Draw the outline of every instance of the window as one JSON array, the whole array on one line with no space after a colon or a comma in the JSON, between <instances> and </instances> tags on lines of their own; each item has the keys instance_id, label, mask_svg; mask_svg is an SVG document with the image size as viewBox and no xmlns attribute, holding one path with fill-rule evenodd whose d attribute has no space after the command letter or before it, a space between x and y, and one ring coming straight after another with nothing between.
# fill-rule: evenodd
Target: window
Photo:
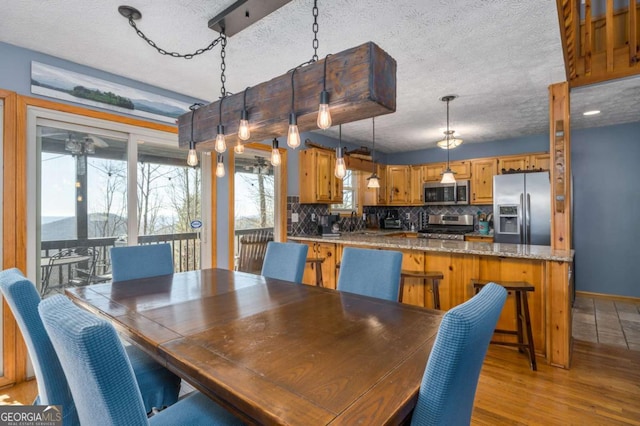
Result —
<instances>
[{"instance_id":1,"label":"window","mask_svg":"<svg viewBox=\"0 0 640 426\"><path fill-rule=\"evenodd\" d=\"M332 213L345 213L349 214L354 211L359 211L357 192L358 188L358 172L350 170L348 170L343 180L343 204L332 204L330 209Z\"/></svg>"}]
</instances>

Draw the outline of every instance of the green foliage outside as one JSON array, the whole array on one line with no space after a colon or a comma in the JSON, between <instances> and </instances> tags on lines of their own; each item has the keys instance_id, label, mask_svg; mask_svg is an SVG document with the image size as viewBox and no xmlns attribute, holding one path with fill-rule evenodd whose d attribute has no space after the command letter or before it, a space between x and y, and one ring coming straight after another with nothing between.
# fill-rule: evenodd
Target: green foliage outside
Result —
<instances>
[{"instance_id":1,"label":"green foliage outside","mask_svg":"<svg viewBox=\"0 0 640 426\"><path fill-rule=\"evenodd\" d=\"M133 110L134 106L133 102L129 99L115 94L111 92L103 92L99 90L89 89L82 86L76 86L69 93L74 96L116 106Z\"/></svg>"}]
</instances>

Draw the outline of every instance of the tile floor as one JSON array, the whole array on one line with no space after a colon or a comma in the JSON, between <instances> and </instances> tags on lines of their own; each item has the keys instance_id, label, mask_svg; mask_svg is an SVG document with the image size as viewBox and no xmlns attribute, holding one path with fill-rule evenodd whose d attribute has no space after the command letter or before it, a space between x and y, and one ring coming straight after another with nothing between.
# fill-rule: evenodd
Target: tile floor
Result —
<instances>
[{"instance_id":1,"label":"tile floor","mask_svg":"<svg viewBox=\"0 0 640 426\"><path fill-rule=\"evenodd\" d=\"M573 325L572 334L574 339L617 346L636 351L640 351L640 304L577 296L573 308Z\"/></svg>"}]
</instances>

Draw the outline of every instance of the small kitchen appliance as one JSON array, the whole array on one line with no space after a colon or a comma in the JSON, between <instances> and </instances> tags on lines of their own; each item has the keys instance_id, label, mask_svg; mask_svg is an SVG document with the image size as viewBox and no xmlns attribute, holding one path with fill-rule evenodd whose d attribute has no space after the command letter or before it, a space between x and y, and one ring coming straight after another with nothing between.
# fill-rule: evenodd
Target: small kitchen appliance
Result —
<instances>
[{"instance_id":1,"label":"small kitchen appliance","mask_svg":"<svg viewBox=\"0 0 640 426\"><path fill-rule=\"evenodd\" d=\"M396 209L391 209L387 211L387 215L383 223L385 229L402 229L402 223L399 215L399 211Z\"/></svg>"},{"instance_id":2,"label":"small kitchen appliance","mask_svg":"<svg viewBox=\"0 0 640 426\"><path fill-rule=\"evenodd\" d=\"M318 233L323 236L339 236L340 234L339 222L340 218L340 214L330 214L328 215L323 215L319 216L318 229Z\"/></svg>"},{"instance_id":3,"label":"small kitchen appliance","mask_svg":"<svg viewBox=\"0 0 640 426\"><path fill-rule=\"evenodd\" d=\"M451 183L428 182L423 184L423 200L425 205L468 205L470 202L470 184L469 180L461 180Z\"/></svg>"}]
</instances>

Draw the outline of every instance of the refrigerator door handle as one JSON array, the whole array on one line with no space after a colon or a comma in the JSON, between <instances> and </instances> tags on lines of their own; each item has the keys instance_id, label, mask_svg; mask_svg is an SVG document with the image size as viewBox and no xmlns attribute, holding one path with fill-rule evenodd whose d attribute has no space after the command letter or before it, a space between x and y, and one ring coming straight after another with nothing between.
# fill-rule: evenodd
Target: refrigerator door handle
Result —
<instances>
[{"instance_id":1,"label":"refrigerator door handle","mask_svg":"<svg viewBox=\"0 0 640 426\"><path fill-rule=\"evenodd\" d=\"M455 182L454 185L454 203L457 203L458 202L457 197L457 182Z\"/></svg>"},{"instance_id":2,"label":"refrigerator door handle","mask_svg":"<svg viewBox=\"0 0 640 426\"><path fill-rule=\"evenodd\" d=\"M522 192L520 195L520 203L518 211L518 217L520 228L520 244L526 244L526 239L524 231L523 217L524 201L523 199L524 195Z\"/></svg>"},{"instance_id":3,"label":"refrigerator door handle","mask_svg":"<svg viewBox=\"0 0 640 426\"><path fill-rule=\"evenodd\" d=\"M530 224L531 216L531 198L530 193L527 193L526 212L526 224L525 222L526 230L526 244L530 244L531 242L531 222Z\"/></svg>"}]
</instances>

